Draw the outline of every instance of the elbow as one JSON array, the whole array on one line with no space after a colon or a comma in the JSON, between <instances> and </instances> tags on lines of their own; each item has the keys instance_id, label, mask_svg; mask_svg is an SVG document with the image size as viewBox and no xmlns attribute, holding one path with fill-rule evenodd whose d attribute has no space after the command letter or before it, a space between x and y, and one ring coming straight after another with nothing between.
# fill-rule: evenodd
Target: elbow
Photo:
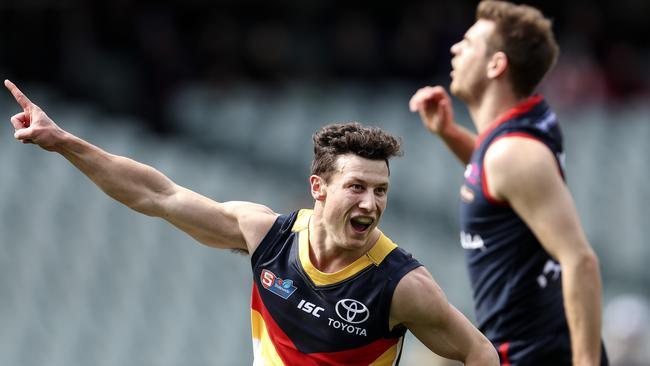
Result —
<instances>
[{"instance_id":1,"label":"elbow","mask_svg":"<svg viewBox=\"0 0 650 366\"><path fill-rule=\"evenodd\" d=\"M580 271L592 273L599 273L599 266L600 268L599 260L597 256L593 250L590 248L586 251L580 254L577 260L577 266Z\"/></svg>"},{"instance_id":2,"label":"elbow","mask_svg":"<svg viewBox=\"0 0 650 366\"><path fill-rule=\"evenodd\" d=\"M121 201L132 210L151 217L159 217L164 218L170 215L169 210L178 199L176 185L162 188L142 190L130 195L130 196Z\"/></svg>"},{"instance_id":3,"label":"elbow","mask_svg":"<svg viewBox=\"0 0 650 366\"><path fill-rule=\"evenodd\" d=\"M565 260L561 260L560 262L564 271L568 271L575 273L586 274L596 276L600 276L600 265L599 260L595 252L589 247L587 247L583 250L574 252L573 255L569 256Z\"/></svg>"},{"instance_id":4,"label":"elbow","mask_svg":"<svg viewBox=\"0 0 650 366\"><path fill-rule=\"evenodd\" d=\"M500 365L500 360L496 350L490 342L489 345L488 350L484 351L484 356L481 361L480 365L493 365L497 366Z\"/></svg>"},{"instance_id":5,"label":"elbow","mask_svg":"<svg viewBox=\"0 0 650 366\"><path fill-rule=\"evenodd\" d=\"M496 350L492 344L485 338L480 347L470 358L469 356L465 363L467 365L479 365L483 366L488 365L498 366L500 364L499 357Z\"/></svg>"},{"instance_id":6,"label":"elbow","mask_svg":"<svg viewBox=\"0 0 650 366\"><path fill-rule=\"evenodd\" d=\"M142 194L138 196L123 200L121 202L131 209L139 213L152 217L166 217L165 203L173 196L153 193Z\"/></svg>"}]
</instances>

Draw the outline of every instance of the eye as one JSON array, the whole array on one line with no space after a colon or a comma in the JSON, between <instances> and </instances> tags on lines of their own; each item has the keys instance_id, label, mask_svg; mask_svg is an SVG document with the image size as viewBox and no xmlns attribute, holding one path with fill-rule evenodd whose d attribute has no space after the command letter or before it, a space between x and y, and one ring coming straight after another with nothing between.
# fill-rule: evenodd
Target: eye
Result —
<instances>
[{"instance_id":1,"label":"eye","mask_svg":"<svg viewBox=\"0 0 650 366\"><path fill-rule=\"evenodd\" d=\"M375 189L375 193L380 196L384 196L387 192L387 188L383 187L380 187Z\"/></svg>"},{"instance_id":2,"label":"eye","mask_svg":"<svg viewBox=\"0 0 650 366\"><path fill-rule=\"evenodd\" d=\"M352 184L351 186L352 190L360 192L364 190L366 188L363 185L359 184Z\"/></svg>"}]
</instances>

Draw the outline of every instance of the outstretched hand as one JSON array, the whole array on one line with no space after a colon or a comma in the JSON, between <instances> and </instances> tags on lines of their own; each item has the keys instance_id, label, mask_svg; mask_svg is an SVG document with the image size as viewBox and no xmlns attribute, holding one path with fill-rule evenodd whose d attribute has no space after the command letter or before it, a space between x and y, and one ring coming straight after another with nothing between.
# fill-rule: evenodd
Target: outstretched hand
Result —
<instances>
[{"instance_id":1,"label":"outstretched hand","mask_svg":"<svg viewBox=\"0 0 650 366\"><path fill-rule=\"evenodd\" d=\"M15 130L14 137L24 143L34 143L46 150L53 151L63 132L47 115L42 109L35 104L26 96L22 92L18 87L9 80L5 80L4 84L14 97L17 102L22 108L23 112L18 113L11 117L11 122Z\"/></svg>"},{"instance_id":2,"label":"outstretched hand","mask_svg":"<svg viewBox=\"0 0 650 366\"><path fill-rule=\"evenodd\" d=\"M423 125L431 132L436 134L443 135L448 127L453 124L453 111L451 105L451 99L442 86L428 86L419 89L412 97L409 102L409 107L411 112L419 112Z\"/></svg>"}]
</instances>

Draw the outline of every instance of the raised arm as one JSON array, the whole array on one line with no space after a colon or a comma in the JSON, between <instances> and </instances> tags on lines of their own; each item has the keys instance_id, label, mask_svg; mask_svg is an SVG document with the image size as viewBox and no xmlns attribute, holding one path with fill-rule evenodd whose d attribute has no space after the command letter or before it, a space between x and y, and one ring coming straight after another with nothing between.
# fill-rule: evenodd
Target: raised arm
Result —
<instances>
[{"instance_id":1,"label":"raised arm","mask_svg":"<svg viewBox=\"0 0 650 366\"><path fill-rule=\"evenodd\" d=\"M562 286L565 310L570 332L574 365L600 365L601 337L601 281L598 259L588 242L582 228L571 196L559 173L557 163L550 150L539 141L524 138L510 137L497 141L489 148L485 158L486 175L490 192L495 198L507 201L531 229L548 253L560 262L562 273Z\"/></svg>"},{"instance_id":2,"label":"raised arm","mask_svg":"<svg viewBox=\"0 0 650 366\"><path fill-rule=\"evenodd\" d=\"M423 124L430 132L439 136L445 143L449 149L463 164L468 164L475 146L476 135L465 128L454 122L451 100L444 88L440 86L428 86L420 89L410 98L409 107L411 112L419 112Z\"/></svg>"},{"instance_id":3,"label":"raised arm","mask_svg":"<svg viewBox=\"0 0 650 366\"><path fill-rule=\"evenodd\" d=\"M483 334L478 331L465 316L448 302L443 292L424 267L420 267L405 275L395 289L391 306L390 328L399 325L406 326L417 338L433 352L443 357L461 361L466 365L485 366L499 366L499 360L495 349Z\"/></svg>"},{"instance_id":4,"label":"raised arm","mask_svg":"<svg viewBox=\"0 0 650 366\"><path fill-rule=\"evenodd\" d=\"M25 143L33 143L47 150L61 154L90 179L109 196L135 210L150 216L161 217L206 245L222 248L240 249L252 253L278 216L265 206L247 202L233 202L219 203L178 185L154 168L127 158L111 154L65 131L52 121L42 109L32 102L11 81L5 80L5 84L23 110L10 118L15 130L15 138Z\"/></svg>"}]
</instances>

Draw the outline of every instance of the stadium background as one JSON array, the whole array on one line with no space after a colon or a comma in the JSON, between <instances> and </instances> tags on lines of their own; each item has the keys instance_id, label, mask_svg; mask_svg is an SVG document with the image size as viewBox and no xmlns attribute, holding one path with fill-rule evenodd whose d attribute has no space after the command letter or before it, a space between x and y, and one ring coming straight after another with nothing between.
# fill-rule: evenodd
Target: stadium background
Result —
<instances>
[{"instance_id":1,"label":"stadium background","mask_svg":"<svg viewBox=\"0 0 650 366\"><path fill-rule=\"evenodd\" d=\"M154 165L179 183L217 200L249 200L263 203L280 212L311 206L306 177L311 157L311 133L327 122L355 120L377 125L403 137L406 156L393 162L391 196L382 229L428 267L455 305L473 319L469 286L458 241L457 196L463 169L407 110L407 101L416 88L428 84L449 84L449 48L472 22L476 1L347 2L311 1L235 2L179 1L162 4L154 2L58 0L3 0L0 5L0 75L14 81L65 128L108 150ZM0 127L0 365L36 366L121 365L250 365L252 360L248 312L251 277L247 258L203 247L159 220L139 216L107 198L62 158L15 142L8 118L19 110L7 92L0 99L0 110L7 120ZM562 53L559 63L540 90L557 109L565 130L569 183L589 238L601 260L605 302L604 335L616 365L648 365L650 345L649 325L650 191L647 187L650 129L650 49L648 45L650 2L624 1L531 2L553 18ZM404 365L440 364L412 338L406 342ZM466 110L456 104L457 119L469 125Z\"/></svg>"}]
</instances>

